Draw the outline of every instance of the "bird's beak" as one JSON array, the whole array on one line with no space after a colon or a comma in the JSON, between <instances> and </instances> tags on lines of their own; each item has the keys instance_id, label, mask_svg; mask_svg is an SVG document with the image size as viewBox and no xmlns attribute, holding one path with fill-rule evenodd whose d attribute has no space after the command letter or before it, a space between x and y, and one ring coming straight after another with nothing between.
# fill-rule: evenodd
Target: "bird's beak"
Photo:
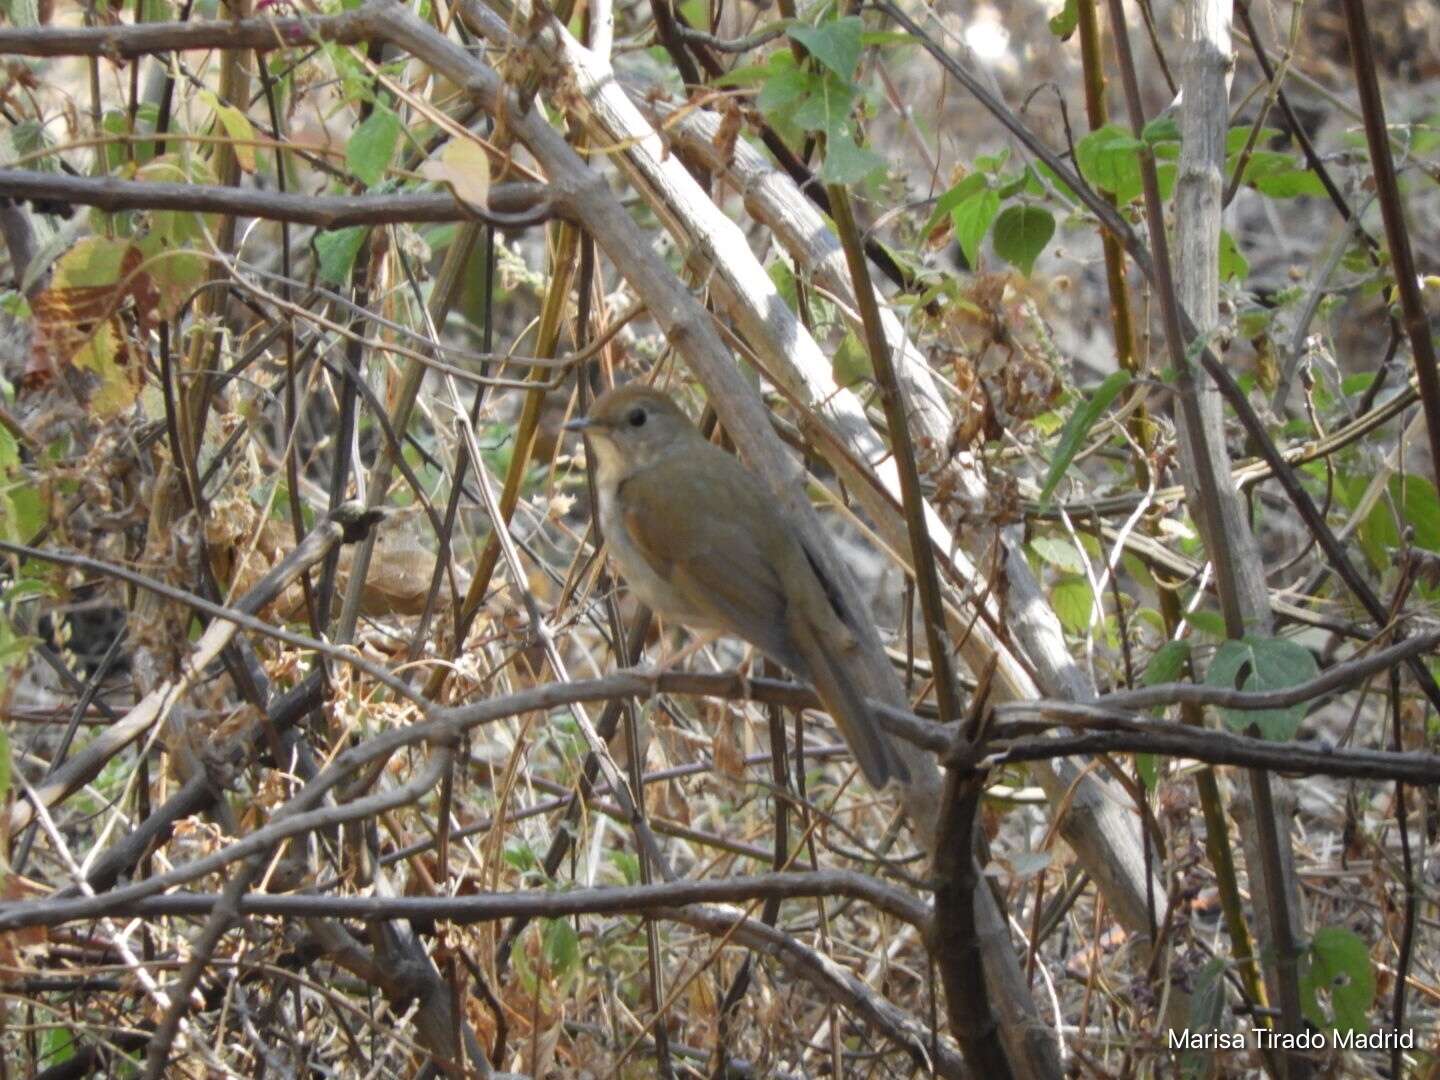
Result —
<instances>
[{"instance_id":1,"label":"bird's beak","mask_svg":"<svg viewBox=\"0 0 1440 1080\"><path fill-rule=\"evenodd\" d=\"M563 426L565 430L575 432L584 432L592 426L592 422L590 418L586 417L579 417L564 424Z\"/></svg>"}]
</instances>

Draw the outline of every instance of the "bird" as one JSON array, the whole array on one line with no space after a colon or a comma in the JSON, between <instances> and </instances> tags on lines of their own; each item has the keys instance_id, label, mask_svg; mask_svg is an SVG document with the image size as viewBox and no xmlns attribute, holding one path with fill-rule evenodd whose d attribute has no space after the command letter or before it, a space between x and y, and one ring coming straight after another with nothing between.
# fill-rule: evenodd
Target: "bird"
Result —
<instances>
[{"instance_id":1,"label":"bird","mask_svg":"<svg viewBox=\"0 0 1440 1080\"><path fill-rule=\"evenodd\" d=\"M810 683L839 727L869 784L879 791L892 779L908 781L909 773L854 677L860 645L848 622L841 592L787 517L776 497L733 456L707 440L673 399L655 388L634 382L609 390L594 401L587 414L564 425L583 434L592 456L599 523L610 555L632 592L653 611L690 628L741 638L790 672Z\"/></svg>"}]
</instances>

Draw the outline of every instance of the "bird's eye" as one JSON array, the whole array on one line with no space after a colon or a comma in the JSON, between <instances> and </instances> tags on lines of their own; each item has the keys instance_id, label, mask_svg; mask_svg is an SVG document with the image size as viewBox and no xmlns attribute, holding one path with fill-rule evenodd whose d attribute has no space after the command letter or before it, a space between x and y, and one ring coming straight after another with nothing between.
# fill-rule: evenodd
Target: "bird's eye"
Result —
<instances>
[{"instance_id":1,"label":"bird's eye","mask_svg":"<svg viewBox=\"0 0 1440 1080\"><path fill-rule=\"evenodd\" d=\"M634 408L628 415L627 420L630 425L637 428L644 425L647 418L647 414L643 408Z\"/></svg>"}]
</instances>

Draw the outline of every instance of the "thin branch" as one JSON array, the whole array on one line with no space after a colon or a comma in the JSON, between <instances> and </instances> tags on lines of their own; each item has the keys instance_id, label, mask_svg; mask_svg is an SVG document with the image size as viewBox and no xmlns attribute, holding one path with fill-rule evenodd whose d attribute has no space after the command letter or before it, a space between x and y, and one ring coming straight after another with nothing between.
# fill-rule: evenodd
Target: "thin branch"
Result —
<instances>
[{"instance_id":1,"label":"thin branch","mask_svg":"<svg viewBox=\"0 0 1440 1080\"><path fill-rule=\"evenodd\" d=\"M1440 649L1440 631L1428 631L1362 657L1335 664L1317 677L1294 686L1265 691L1242 691L1231 688L1187 683L1166 683L1102 695L1095 704L1113 708L1135 710L1167 705L1188 703L1243 709L1280 708L1313 701L1332 691L1349 687L1396 664Z\"/></svg>"},{"instance_id":2,"label":"thin branch","mask_svg":"<svg viewBox=\"0 0 1440 1080\"><path fill-rule=\"evenodd\" d=\"M110 26L6 28L0 31L0 54L39 57L82 56L127 60L155 53L195 49L252 50L259 52L323 43L356 44L383 36L375 18L379 7L372 2L347 13L330 16L288 18L258 17L182 22L119 24Z\"/></svg>"},{"instance_id":3,"label":"thin branch","mask_svg":"<svg viewBox=\"0 0 1440 1080\"><path fill-rule=\"evenodd\" d=\"M1429 441L1433 474L1440 477L1440 377L1429 318L1421 292L1387 131L1383 100L1379 88L1373 42L1362 0L1344 0L1348 35L1374 177L1376 197L1380 204L1405 328L1410 339Z\"/></svg>"},{"instance_id":4,"label":"thin branch","mask_svg":"<svg viewBox=\"0 0 1440 1080\"><path fill-rule=\"evenodd\" d=\"M364 920L395 919L442 920L464 925L514 918L565 918L583 915L619 915L649 913L677 905L735 903L772 898L782 900L837 896L861 901L923 931L930 917L930 907L901 889L852 870L764 872L750 876L561 890L545 889L462 895L418 896L352 896L245 894L236 901L239 914L301 918L322 917ZM116 913L128 917L207 915L220 901L219 893L170 893L117 906Z\"/></svg>"},{"instance_id":5,"label":"thin branch","mask_svg":"<svg viewBox=\"0 0 1440 1080\"><path fill-rule=\"evenodd\" d=\"M785 25L768 27L741 38L727 39L677 23L673 32L678 39L687 43L703 45L717 52L736 54L751 51L784 36L787 30Z\"/></svg>"},{"instance_id":6,"label":"thin branch","mask_svg":"<svg viewBox=\"0 0 1440 1080\"><path fill-rule=\"evenodd\" d=\"M822 990L831 1001L853 1012L907 1052L915 1066L950 1080L973 1076L950 1044L933 1038L925 1027L855 975L826 956L808 948L791 935L751 918L740 918L731 910L700 906L659 909L655 916L681 922L716 936L727 936L732 943L765 952L776 959L793 975Z\"/></svg>"},{"instance_id":7,"label":"thin branch","mask_svg":"<svg viewBox=\"0 0 1440 1080\"><path fill-rule=\"evenodd\" d=\"M948 641L945 636L945 615L934 551L927 522L906 398L897 375L895 360L883 328L878 304L847 189L841 185L828 185L833 220L844 250L862 321L866 343L889 428L918 595L921 600L923 621L941 720L948 723L959 719L961 712Z\"/></svg>"},{"instance_id":8,"label":"thin branch","mask_svg":"<svg viewBox=\"0 0 1440 1080\"><path fill-rule=\"evenodd\" d=\"M32 170L0 169L0 197L94 206L109 213L126 210L164 210L244 216L329 229L363 225L479 220L500 228L517 229L543 223L558 212L545 185L529 182L502 183L491 188L485 210L463 202L448 192L351 195L308 194L189 183L125 180L112 177L80 177Z\"/></svg>"},{"instance_id":9,"label":"thin branch","mask_svg":"<svg viewBox=\"0 0 1440 1080\"><path fill-rule=\"evenodd\" d=\"M1418 785L1440 784L1440 755L1349 749L1341 751L1313 743L1279 742L1218 731L1099 712L1089 714L1096 728L1113 725L1117 730L1084 731L1029 739L999 740L986 746L983 767L998 767L1007 763L1047 759L1064 755L1114 752L1155 753L1218 765L1233 765L1299 775L1320 775L1401 782ZM1085 721L1084 706L1072 704L1042 710L1074 727ZM1008 733L1002 726L996 734Z\"/></svg>"}]
</instances>

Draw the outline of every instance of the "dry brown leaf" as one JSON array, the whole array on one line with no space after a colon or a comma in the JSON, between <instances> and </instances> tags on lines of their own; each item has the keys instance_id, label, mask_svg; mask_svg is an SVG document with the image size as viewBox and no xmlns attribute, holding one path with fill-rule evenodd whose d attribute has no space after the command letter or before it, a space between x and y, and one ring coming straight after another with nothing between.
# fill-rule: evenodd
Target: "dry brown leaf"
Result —
<instances>
[{"instance_id":1,"label":"dry brown leaf","mask_svg":"<svg viewBox=\"0 0 1440 1080\"><path fill-rule=\"evenodd\" d=\"M735 710L726 703L716 703L711 714L713 719L713 758L718 773L738 783L743 783L746 771L743 735Z\"/></svg>"},{"instance_id":2,"label":"dry brown leaf","mask_svg":"<svg viewBox=\"0 0 1440 1080\"><path fill-rule=\"evenodd\" d=\"M421 165L420 174L427 179L447 184L459 199L482 210L488 206L488 194L490 186L490 171L488 155L484 147L470 137L453 138L443 149L438 157L432 157Z\"/></svg>"}]
</instances>

